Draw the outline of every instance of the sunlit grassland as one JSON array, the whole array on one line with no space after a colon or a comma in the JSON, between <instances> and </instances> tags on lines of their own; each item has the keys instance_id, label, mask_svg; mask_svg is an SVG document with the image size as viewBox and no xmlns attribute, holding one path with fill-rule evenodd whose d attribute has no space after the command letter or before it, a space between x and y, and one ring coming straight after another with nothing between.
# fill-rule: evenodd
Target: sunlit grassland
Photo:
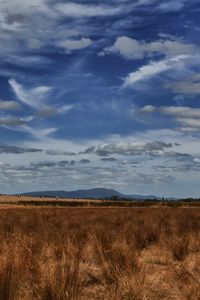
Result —
<instances>
[{"instance_id":1,"label":"sunlit grassland","mask_svg":"<svg viewBox=\"0 0 200 300\"><path fill-rule=\"evenodd\" d=\"M200 299L200 210L195 208L79 208L10 208L0 209L0 300L31 299L43 300L86 299L114 299L118 300L145 299Z\"/></svg>"}]
</instances>

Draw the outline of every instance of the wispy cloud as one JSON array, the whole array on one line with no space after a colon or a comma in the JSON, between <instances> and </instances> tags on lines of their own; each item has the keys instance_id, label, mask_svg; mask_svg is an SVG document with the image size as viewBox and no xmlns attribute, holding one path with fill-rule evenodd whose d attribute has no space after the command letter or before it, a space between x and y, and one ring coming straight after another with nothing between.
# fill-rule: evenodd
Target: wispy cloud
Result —
<instances>
[{"instance_id":1,"label":"wispy cloud","mask_svg":"<svg viewBox=\"0 0 200 300\"><path fill-rule=\"evenodd\" d=\"M13 101L0 101L0 111L3 110L1 111L6 111L19 110L20 108L20 106L17 102Z\"/></svg>"},{"instance_id":2,"label":"wispy cloud","mask_svg":"<svg viewBox=\"0 0 200 300\"><path fill-rule=\"evenodd\" d=\"M67 3L60 3L56 5L56 10L65 16L72 17L89 17L108 16L117 15L124 12L123 8L125 7L115 7L104 5L100 5L82 4L70 2L69 2Z\"/></svg>"},{"instance_id":3,"label":"wispy cloud","mask_svg":"<svg viewBox=\"0 0 200 300\"><path fill-rule=\"evenodd\" d=\"M40 102L45 99L48 94L52 89L52 87L46 86L40 86L30 89L26 89L14 79L10 79L9 82L9 83L16 95L18 99L19 100L24 104L36 109L40 108L42 103L43 105L45 104Z\"/></svg>"},{"instance_id":4,"label":"wispy cloud","mask_svg":"<svg viewBox=\"0 0 200 300\"><path fill-rule=\"evenodd\" d=\"M136 71L129 74L124 80L123 88L124 87L130 87L134 85L136 83L140 81L149 79L159 74L174 68L180 63L184 61L184 59L188 59L188 55L180 55L172 58L150 63L150 64L142 66L139 70Z\"/></svg>"},{"instance_id":5,"label":"wispy cloud","mask_svg":"<svg viewBox=\"0 0 200 300\"><path fill-rule=\"evenodd\" d=\"M186 132L199 131L200 127L200 108L196 108L181 106L174 106L162 107L148 106L148 105L140 109L140 112L145 113L149 113L160 112L161 114L173 117L175 122L181 126L175 129Z\"/></svg>"},{"instance_id":6,"label":"wispy cloud","mask_svg":"<svg viewBox=\"0 0 200 300\"><path fill-rule=\"evenodd\" d=\"M54 133L59 129L55 128L33 128L27 125L24 125L20 127L20 131L31 134L33 138L41 140L45 140L48 137Z\"/></svg>"},{"instance_id":7,"label":"wispy cloud","mask_svg":"<svg viewBox=\"0 0 200 300\"><path fill-rule=\"evenodd\" d=\"M170 1L163 3L161 3L161 4L157 6L157 9L163 12L175 12L181 10L184 6L185 3L183 3L187 1L183 0L184 1L176 0L172 0L174 1Z\"/></svg>"},{"instance_id":8,"label":"wispy cloud","mask_svg":"<svg viewBox=\"0 0 200 300\"><path fill-rule=\"evenodd\" d=\"M59 47L60 47L66 50L67 53L71 53L71 51L76 50L78 50L86 48L90 46L91 44L92 46L92 40L87 38L82 38L79 40L65 40L59 43Z\"/></svg>"},{"instance_id":9,"label":"wispy cloud","mask_svg":"<svg viewBox=\"0 0 200 300\"><path fill-rule=\"evenodd\" d=\"M22 119L13 117L9 117L9 116L7 117L0 117L0 125L7 126L19 126L27 123L26 122L26 121Z\"/></svg>"},{"instance_id":10,"label":"wispy cloud","mask_svg":"<svg viewBox=\"0 0 200 300\"><path fill-rule=\"evenodd\" d=\"M0 144L0 153L3 154L1 153L10 154L18 154L29 153L42 152L42 149L32 148L28 148L22 147L11 145L4 145Z\"/></svg>"},{"instance_id":11,"label":"wispy cloud","mask_svg":"<svg viewBox=\"0 0 200 300\"><path fill-rule=\"evenodd\" d=\"M165 86L170 89L174 92L180 94L184 94L189 96L192 95L199 95L200 93L200 74L194 74L194 75L182 80L176 81Z\"/></svg>"}]
</instances>

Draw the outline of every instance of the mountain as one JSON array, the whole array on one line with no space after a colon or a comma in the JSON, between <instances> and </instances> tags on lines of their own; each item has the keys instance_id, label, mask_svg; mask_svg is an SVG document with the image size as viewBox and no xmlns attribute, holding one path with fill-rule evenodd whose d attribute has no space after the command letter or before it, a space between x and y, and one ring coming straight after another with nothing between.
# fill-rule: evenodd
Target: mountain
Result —
<instances>
[{"instance_id":1,"label":"mountain","mask_svg":"<svg viewBox=\"0 0 200 300\"><path fill-rule=\"evenodd\" d=\"M21 195L28 196L33 196L38 197L36 196L54 197L58 196L62 198L90 198L98 199L102 198L107 199L116 196L120 198L134 199L138 199L142 200L147 199L159 199L161 198L151 195L126 195L119 192L113 189L99 188L96 188L92 189L85 190L67 191L40 191L24 193Z\"/></svg>"},{"instance_id":2,"label":"mountain","mask_svg":"<svg viewBox=\"0 0 200 300\"><path fill-rule=\"evenodd\" d=\"M65 198L72 198L76 197L83 198L96 198L94 199L103 198L109 198L113 196L123 197L124 195L112 189L99 188L96 188L92 189L85 190L67 191L40 191L27 193L23 193L22 195L33 196L44 196L55 197L57 196Z\"/></svg>"}]
</instances>

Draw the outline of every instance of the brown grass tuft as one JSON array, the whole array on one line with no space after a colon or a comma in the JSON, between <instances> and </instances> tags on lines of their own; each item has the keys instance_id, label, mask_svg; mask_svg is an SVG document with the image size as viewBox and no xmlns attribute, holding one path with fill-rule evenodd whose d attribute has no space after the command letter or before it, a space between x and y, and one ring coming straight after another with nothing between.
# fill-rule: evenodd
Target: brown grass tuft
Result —
<instances>
[{"instance_id":1,"label":"brown grass tuft","mask_svg":"<svg viewBox=\"0 0 200 300\"><path fill-rule=\"evenodd\" d=\"M94 208L52 208L40 209L36 208L28 209L0 209L0 300L86 300L96 299L101 300L143 300L172 299L179 300L190 299L195 300L200 298L200 210L189 208L180 209L160 208L110 208L106 209Z\"/></svg>"}]
</instances>

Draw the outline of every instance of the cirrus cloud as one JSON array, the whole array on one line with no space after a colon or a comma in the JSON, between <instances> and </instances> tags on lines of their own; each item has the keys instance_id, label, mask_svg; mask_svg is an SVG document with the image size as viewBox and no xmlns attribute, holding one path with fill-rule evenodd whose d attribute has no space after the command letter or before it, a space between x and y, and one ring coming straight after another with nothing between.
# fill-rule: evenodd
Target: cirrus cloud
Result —
<instances>
[{"instance_id":1,"label":"cirrus cloud","mask_svg":"<svg viewBox=\"0 0 200 300\"><path fill-rule=\"evenodd\" d=\"M137 82L149 79L159 74L169 70L175 68L180 64L186 59L190 56L187 55L180 55L171 58L159 61L153 62L147 65L145 65L141 67L136 71L129 74L124 80L123 88L124 87L125 88L133 86Z\"/></svg>"},{"instance_id":2,"label":"cirrus cloud","mask_svg":"<svg viewBox=\"0 0 200 300\"><path fill-rule=\"evenodd\" d=\"M36 109L40 108L41 104L41 100L44 100L47 95L52 89L52 87L48 86L40 86L30 89L26 89L14 79L11 79L8 81L10 85L15 93L18 99L19 100L23 103L31 107Z\"/></svg>"},{"instance_id":3,"label":"cirrus cloud","mask_svg":"<svg viewBox=\"0 0 200 300\"><path fill-rule=\"evenodd\" d=\"M78 50L86 48L90 46L91 44L92 46L92 40L88 38L82 38L79 40L65 40L59 43L59 47L60 47L66 50L67 53L71 53L71 51L76 50Z\"/></svg>"}]
</instances>

